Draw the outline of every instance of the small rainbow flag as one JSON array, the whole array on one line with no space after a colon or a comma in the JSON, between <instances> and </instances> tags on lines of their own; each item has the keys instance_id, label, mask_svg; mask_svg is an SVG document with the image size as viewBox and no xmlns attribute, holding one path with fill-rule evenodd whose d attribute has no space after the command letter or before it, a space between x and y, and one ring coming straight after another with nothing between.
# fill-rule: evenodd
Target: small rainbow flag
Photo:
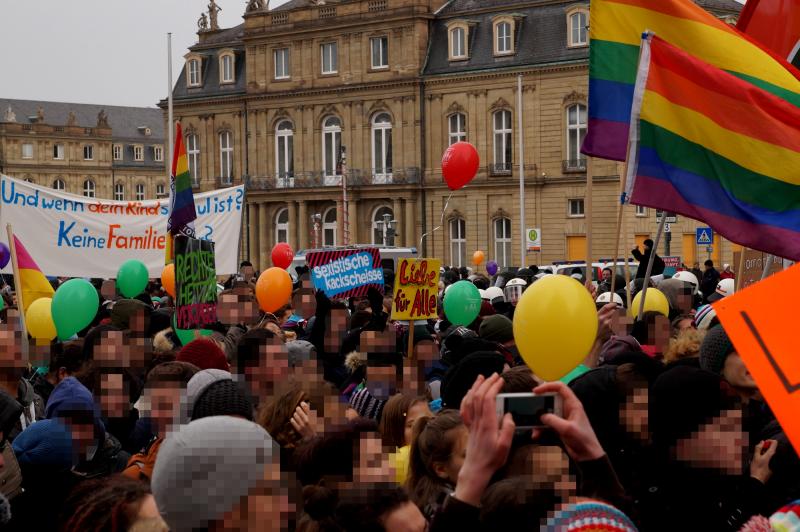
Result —
<instances>
[{"instance_id":1,"label":"small rainbow flag","mask_svg":"<svg viewBox=\"0 0 800 532\"><path fill-rule=\"evenodd\" d=\"M19 272L20 279L15 281L17 291L21 289L23 306L23 312L26 312L29 306L38 299L43 298L52 298L54 294L54 289L31 256L18 238L14 235L14 242Z\"/></svg>"},{"instance_id":2,"label":"small rainbow flag","mask_svg":"<svg viewBox=\"0 0 800 532\"><path fill-rule=\"evenodd\" d=\"M590 17L589 113L587 134L582 149L586 155L616 160L625 160L641 36L643 32L650 31L705 62L732 74L782 98L796 106L800 106L800 73L785 61L760 47L734 28L710 14L690 0L592 0Z\"/></svg>"},{"instance_id":3,"label":"small rainbow flag","mask_svg":"<svg viewBox=\"0 0 800 532\"><path fill-rule=\"evenodd\" d=\"M777 96L701 60L656 36L643 39L632 113L636 129L632 131L629 157L628 189L631 203L678 213L705 222L729 240L745 246L794 260L800 260L800 109Z\"/></svg>"},{"instance_id":4,"label":"small rainbow flag","mask_svg":"<svg viewBox=\"0 0 800 532\"><path fill-rule=\"evenodd\" d=\"M197 218L186 151L183 139L181 123L176 122L176 133L171 172L170 214L168 220L168 233L166 255L166 264L174 260L174 247L173 236L182 234L191 237L195 237L193 222Z\"/></svg>"}]
</instances>

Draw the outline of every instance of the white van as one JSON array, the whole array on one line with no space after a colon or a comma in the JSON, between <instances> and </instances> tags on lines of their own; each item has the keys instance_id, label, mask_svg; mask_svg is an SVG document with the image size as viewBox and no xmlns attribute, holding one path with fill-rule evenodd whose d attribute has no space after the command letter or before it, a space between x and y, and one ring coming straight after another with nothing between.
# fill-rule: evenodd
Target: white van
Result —
<instances>
[{"instance_id":1,"label":"white van","mask_svg":"<svg viewBox=\"0 0 800 532\"><path fill-rule=\"evenodd\" d=\"M393 271L397 271L397 263L398 259L407 258L418 258L418 253L416 247L381 247L373 245L363 244L358 244L350 246L329 247L316 249L301 250L296 253L289 269L290 274L294 275L296 271L295 268L305 266L306 262L305 258L307 253L322 251L329 252L334 251L373 248L378 247L381 258L381 265L383 269L389 269Z\"/></svg>"}]
</instances>

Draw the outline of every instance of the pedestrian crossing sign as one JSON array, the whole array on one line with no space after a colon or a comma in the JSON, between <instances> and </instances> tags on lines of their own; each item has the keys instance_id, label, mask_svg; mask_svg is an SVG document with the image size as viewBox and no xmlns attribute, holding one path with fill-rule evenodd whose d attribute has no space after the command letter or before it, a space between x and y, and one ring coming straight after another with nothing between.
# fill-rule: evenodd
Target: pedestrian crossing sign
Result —
<instances>
[{"instance_id":1,"label":"pedestrian crossing sign","mask_svg":"<svg viewBox=\"0 0 800 532\"><path fill-rule=\"evenodd\" d=\"M696 229L696 241L697 245L709 245L713 244L714 237L713 230L708 227L702 227Z\"/></svg>"}]
</instances>

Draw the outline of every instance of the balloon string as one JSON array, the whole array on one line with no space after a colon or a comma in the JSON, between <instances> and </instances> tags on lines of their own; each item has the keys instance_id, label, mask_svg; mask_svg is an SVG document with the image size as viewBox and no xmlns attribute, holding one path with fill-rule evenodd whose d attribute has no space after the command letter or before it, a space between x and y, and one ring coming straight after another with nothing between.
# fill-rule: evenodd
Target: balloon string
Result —
<instances>
[{"instance_id":1,"label":"balloon string","mask_svg":"<svg viewBox=\"0 0 800 532\"><path fill-rule=\"evenodd\" d=\"M426 237L432 234L443 227L444 218L449 204L450 199L452 198L453 193L452 190L446 201L442 211L439 225L430 231L422 235L420 240L419 249L421 253L423 243Z\"/></svg>"}]
</instances>

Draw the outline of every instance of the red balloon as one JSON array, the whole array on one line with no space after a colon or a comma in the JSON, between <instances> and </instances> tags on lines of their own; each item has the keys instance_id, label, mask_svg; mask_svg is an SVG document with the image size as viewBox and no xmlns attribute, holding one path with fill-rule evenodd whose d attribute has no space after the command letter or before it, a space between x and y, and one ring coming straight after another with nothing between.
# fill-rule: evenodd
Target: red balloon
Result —
<instances>
[{"instance_id":1,"label":"red balloon","mask_svg":"<svg viewBox=\"0 0 800 532\"><path fill-rule=\"evenodd\" d=\"M294 253L290 246L286 243L278 243L273 248L271 255L273 266L283 269L287 269L291 264L294 257Z\"/></svg>"},{"instance_id":2,"label":"red balloon","mask_svg":"<svg viewBox=\"0 0 800 532\"><path fill-rule=\"evenodd\" d=\"M471 181L477 173L480 161L478 153L476 149L472 144L463 141L455 143L448 147L443 156L442 161L442 171L444 179L450 189L454 191L463 187Z\"/></svg>"}]
</instances>

